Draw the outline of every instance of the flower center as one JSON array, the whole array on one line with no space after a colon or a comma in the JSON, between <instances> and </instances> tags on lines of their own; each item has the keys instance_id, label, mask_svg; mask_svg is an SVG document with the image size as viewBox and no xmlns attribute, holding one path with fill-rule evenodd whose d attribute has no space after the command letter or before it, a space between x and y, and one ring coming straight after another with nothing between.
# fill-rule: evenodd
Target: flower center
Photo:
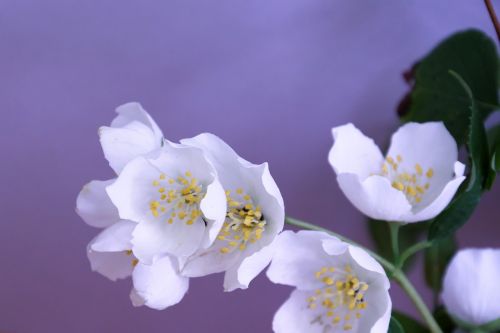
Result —
<instances>
[{"instance_id":1,"label":"flower center","mask_svg":"<svg viewBox=\"0 0 500 333\"><path fill-rule=\"evenodd\" d=\"M196 219L202 215L199 205L205 194L202 191L202 185L198 184L198 180L192 176L193 175L187 170L184 175L176 178L170 177L164 174L160 174L159 178L154 180L152 184L157 190L158 194L158 198L150 202L149 208L153 216L157 218L166 218L167 223L172 224L175 220L184 221L188 225L192 225Z\"/></svg>"},{"instance_id":2,"label":"flower center","mask_svg":"<svg viewBox=\"0 0 500 333\"><path fill-rule=\"evenodd\" d=\"M322 310L311 322L311 324L317 323L325 327L325 331L331 328L341 327L345 332L354 328L357 319L361 318L363 310L368 306L364 296L369 287L367 283L360 281L354 273L348 264L342 269L331 267L322 267L319 271L315 272L315 278L325 285L321 288L316 290L313 295L307 298L308 308L312 310Z\"/></svg>"},{"instance_id":3,"label":"flower center","mask_svg":"<svg viewBox=\"0 0 500 333\"><path fill-rule=\"evenodd\" d=\"M217 238L217 239L225 244L220 248L220 252L224 254L232 252L236 249L242 251L246 249L248 243L254 243L261 238L265 228L266 222L259 206L255 206L250 195L244 193L243 189L237 189L232 197L230 191L226 191L226 195L228 207L224 224Z\"/></svg>"},{"instance_id":4,"label":"flower center","mask_svg":"<svg viewBox=\"0 0 500 333\"><path fill-rule=\"evenodd\" d=\"M409 202L413 205L420 203L423 196L430 186L429 180L433 177L434 172L432 168L428 168L424 176L424 168L418 163L414 164L414 169L410 171L406 170L400 170L400 165L403 160L402 155L397 155L395 159L390 156L387 156L382 166L381 174L386 177L391 181L392 187L404 193Z\"/></svg>"}]
</instances>

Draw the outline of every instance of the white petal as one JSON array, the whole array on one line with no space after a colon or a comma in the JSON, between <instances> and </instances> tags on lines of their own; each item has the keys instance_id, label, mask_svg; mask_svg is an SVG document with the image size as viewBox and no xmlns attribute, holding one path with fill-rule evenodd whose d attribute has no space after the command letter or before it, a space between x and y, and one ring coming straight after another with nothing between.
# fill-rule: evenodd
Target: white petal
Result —
<instances>
[{"instance_id":1,"label":"white petal","mask_svg":"<svg viewBox=\"0 0 500 333\"><path fill-rule=\"evenodd\" d=\"M149 307L154 309L161 310L173 305L181 301L188 289L189 285L189 279L179 275L174 262L167 256L157 260L151 265L140 263L135 268L132 276L135 292L140 298L144 300L144 304Z\"/></svg>"},{"instance_id":2,"label":"white petal","mask_svg":"<svg viewBox=\"0 0 500 333\"><path fill-rule=\"evenodd\" d=\"M307 298L312 294L308 291L294 290L290 296L274 315L272 326L275 333L325 333L324 326L317 323L310 324L313 322L317 312L308 308ZM334 331L328 330L326 332L336 332Z\"/></svg>"},{"instance_id":3,"label":"white petal","mask_svg":"<svg viewBox=\"0 0 500 333\"><path fill-rule=\"evenodd\" d=\"M345 125L333 128L332 131L334 142L328 157L329 162L334 169L337 175L344 173L349 173L356 174L362 180L367 177L372 173L379 173L383 162L383 156L378 147L371 138L367 137L351 123Z\"/></svg>"},{"instance_id":4,"label":"white petal","mask_svg":"<svg viewBox=\"0 0 500 333\"><path fill-rule=\"evenodd\" d=\"M414 222L423 221L431 219L435 217L439 214L446 208L453 198L458 189L462 183L465 179L463 173L465 166L459 162L455 162L455 178L446 184L442 191L429 205L414 213L409 214L401 219L407 222Z\"/></svg>"},{"instance_id":5,"label":"white petal","mask_svg":"<svg viewBox=\"0 0 500 333\"><path fill-rule=\"evenodd\" d=\"M359 332L381 333L385 333L387 332L390 320L392 308L392 304L388 290L388 286L385 286L382 280L369 281L370 286L364 296L367 303L367 307L364 311L361 318L359 320L359 327L358 325Z\"/></svg>"},{"instance_id":6,"label":"white petal","mask_svg":"<svg viewBox=\"0 0 500 333\"><path fill-rule=\"evenodd\" d=\"M146 221L155 221L149 208L150 202L157 199L158 194L156 189L152 185L153 180L158 179L161 172L150 163L144 157L139 157L128 163L114 183L106 188L106 190L112 202L117 208L121 218L137 222Z\"/></svg>"},{"instance_id":7,"label":"white petal","mask_svg":"<svg viewBox=\"0 0 500 333\"><path fill-rule=\"evenodd\" d=\"M275 239L276 235L283 230L285 217L283 199L279 190L273 178L270 173L267 162L260 165L253 165L247 164L244 175L247 186L246 186L248 193L252 198L255 205L260 206L267 224L260 243L263 246L270 244Z\"/></svg>"},{"instance_id":8,"label":"white petal","mask_svg":"<svg viewBox=\"0 0 500 333\"><path fill-rule=\"evenodd\" d=\"M136 290L133 287L132 289L129 296L132 303L134 307L139 307L144 305L145 301L143 298L138 295Z\"/></svg>"},{"instance_id":9,"label":"white petal","mask_svg":"<svg viewBox=\"0 0 500 333\"><path fill-rule=\"evenodd\" d=\"M363 249L355 246L349 245L349 249L348 253L357 266L353 267L359 279L369 284L369 288L364 297L367 303L367 307L359 321L359 332L383 333L387 332L391 315L392 303L388 291L390 287L390 282L384 270L380 264Z\"/></svg>"},{"instance_id":10,"label":"white petal","mask_svg":"<svg viewBox=\"0 0 500 333\"><path fill-rule=\"evenodd\" d=\"M431 185L422 197L422 201L418 206L423 207L428 205L437 198L445 186L453 177L454 165L458 157L458 151L456 143L442 122L429 122L425 123L408 123L399 128L393 135L391 139L391 144L387 155L395 159L399 154L402 159L398 167L398 172L402 172L415 173L416 163L422 167L424 173L431 167L433 171L433 177L425 180Z\"/></svg>"},{"instance_id":11,"label":"white petal","mask_svg":"<svg viewBox=\"0 0 500 333\"><path fill-rule=\"evenodd\" d=\"M392 302L389 294L386 292L378 298L373 298L376 300L384 299L385 297L386 305L386 310L384 314L380 317L372 327L370 331L370 333L385 333L389 330L388 329L390 323L392 307Z\"/></svg>"},{"instance_id":12,"label":"white petal","mask_svg":"<svg viewBox=\"0 0 500 333\"><path fill-rule=\"evenodd\" d=\"M361 182L357 175L353 174L344 173L337 176L337 180L342 191L355 207L364 214L372 218L389 221L402 221L402 217L411 211L411 206L403 193L392 187L388 179L379 175L370 176Z\"/></svg>"},{"instance_id":13,"label":"white petal","mask_svg":"<svg viewBox=\"0 0 500 333\"><path fill-rule=\"evenodd\" d=\"M149 114L143 109L140 103L134 102L129 102L118 107L116 111L118 115L111 123L111 127L117 128L124 127L131 122L137 121L142 123L151 129L157 138L162 138L163 134L159 127Z\"/></svg>"},{"instance_id":14,"label":"white petal","mask_svg":"<svg viewBox=\"0 0 500 333\"><path fill-rule=\"evenodd\" d=\"M87 255L91 265L91 269L98 272L113 281L127 277L131 275L133 268L132 262L136 258L125 251L131 249L131 233L136 224L129 221L120 221L105 229L90 242L87 249Z\"/></svg>"},{"instance_id":15,"label":"white petal","mask_svg":"<svg viewBox=\"0 0 500 333\"><path fill-rule=\"evenodd\" d=\"M133 270L133 262L134 258L126 253L125 251L117 252L98 252L94 251L89 248L87 252L87 256L90 262L92 271L97 272L111 280L114 281L125 278L131 275Z\"/></svg>"},{"instance_id":16,"label":"white petal","mask_svg":"<svg viewBox=\"0 0 500 333\"><path fill-rule=\"evenodd\" d=\"M132 245L131 242L132 237L132 233L137 224L131 221L124 220L120 220L120 221L112 225L105 229L100 233L91 241L90 245L90 249L94 251L105 252L114 252L121 251L130 250Z\"/></svg>"},{"instance_id":17,"label":"white petal","mask_svg":"<svg viewBox=\"0 0 500 333\"><path fill-rule=\"evenodd\" d=\"M134 258L129 255L127 255L125 251L117 252L99 252L93 251L89 248L87 252L87 255L90 262L92 271L95 271L101 274L111 280L114 281L125 278L131 275L133 270L133 265L132 261Z\"/></svg>"},{"instance_id":18,"label":"white petal","mask_svg":"<svg viewBox=\"0 0 500 333\"><path fill-rule=\"evenodd\" d=\"M240 164L238 160L239 157L233 149L220 138L210 133L203 133L191 138L179 140L181 143L190 146L196 147L202 149L210 162L217 171L220 180L224 187L224 188L229 189L232 187L236 188L241 183L240 174Z\"/></svg>"},{"instance_id":19,"label":"white petal","mask_svg":"<svg viewBox=\"0 0 500 333\"><path fill-rule=\"evenodd\" d=\"M110 165L118 175L127 163L136 157L145 155L160 148L164 137L158 127L147 113L142 108L138 103L130 103L122 106L117 109L118 115L109 127L104 126L99 129L100 140L104 154Z\"/></svg>"},{"instance_id":20,"label":"white petal","mask_svg":"<svg viewBox=\"0 0 500 333\"><path fill-rule=\"evenodd\" d=\"M76 211L85 222L93 227L104 228L118 221L119 219L118 211L111 201L105 190L105 188L114 182L114 178L110 180L103 181L95 180L90 182L83 187L77 198L76 207Z\"/></svg>"},{"instance_id":21,"label":"white petal","mask_svg":"<svg viewBox=\"0 0 500 333\"><path fill-rule=\"evenodd\" d=\"M185 258L195 253L201 245L205 232L205 224L201 221L197 220L191 225L187 225L185 222L176 220L171 225L164 221L148 221L137 224L136 228L134 229L132 242L134 253L140 261L149 264L153 262L155 257L166 254L170 254L181 258Z\"/></svg>"},{"instance_id":22,"label":"white petal","mask_svg":"<svg viewBox=\"0 0 500 333\"><path fill-rule=\"evenodd\" d=\"M381 265L371 256L367 252L361 248L354 246L348 245L349 253L354 261L360 266L366 270L377 273L385 288L385 289L389 289L390 285L389 279L387 277L385 271Z\"/></svg>"},{"instance_id":23,"label":"white petal","mask_svg":"<svg viewBox=\"0 0 500 333\"><path fill-rule=\"evenodd\" d=\"M330 257L324 250L322 246L322 241L328 239L337 239L325 233L316 231L300 231L296 233L289 231L284 231L276 239L275 249L272 261L267 271L268 278L274 283L296 286L300 289L314 289L322 286L322 283L313 278L318 270L324 266L329 266L330 262Z\"/></svg>"},{"instance_id":24,"label":"white petal","mask_svg":"<svg viewBox=\"0 0 500 333\"><path fill-rule=\"evenodd\" d=\"M223 225L226 216L227 206L227 202L224 189L216 178L207 188L206 195L200 203L200 209L202 212L205 220L207 224L206 228L206 232L201 245L202 248L207 248L212 245L219 233Z\"/></svg>"},{"instance_id":25,"label":"white petal","mask_svg":"<svg viewBox=\"0 0 500 333\"><path fill-rule=\"evenodd\" d=\"M232 291L236 289L246 289L252 280L268 266L273 256L276 243L274 242L249 256L244 257L242 261L228 269L224 278L224 291Z\"/></svg>"},{"instance_id":26,"label":"white petal","mask_svg":"<svg viewBox=\"0 0 500 333\"><path fill-rule=\"evenodd\" d=\"M466 249L458 252L451 261L444 276L442 298L448 312L463 321L476 325L481 325L500 318L500 288L498 288L498 278L500 275L500 249Z\"/></svg>"}]
</instances>

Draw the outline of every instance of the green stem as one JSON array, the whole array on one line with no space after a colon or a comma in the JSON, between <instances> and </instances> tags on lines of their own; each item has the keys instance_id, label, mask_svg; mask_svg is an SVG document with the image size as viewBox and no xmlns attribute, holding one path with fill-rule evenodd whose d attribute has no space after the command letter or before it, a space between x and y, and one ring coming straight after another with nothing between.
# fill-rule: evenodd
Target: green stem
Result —
<instances>
[{"instance_id":1,"label":"green stem","mask_svg":"<svg viewBox=\"0 0 500 333\"><path fill-rule=\"evenodd\" d=\"M400 285L410 298L426 322L429 328L432 333L443 333L441 329L420 296L406 276L403 271L402 271L387 260L379 255L349 239L325 228L299 220L294 218L286 217L284 221L288 224L305 229L325 232L345 242L361 248L367 252L383 266L392 278Z\"/></svg>"},{"instance_id":2,"label":"green stem","mask_svg":"<svg viewBox=\"0 0 500 333\"><path fill-rule=\"evenodd\" d=\"M399 234L400 224L395 222L389 222L391 241L392 250L393 256L393 262L398 263L399 261Z\"/></svg>"},{"instance_id":3,"label":"green stem","mask_svg":"<svg viewBox=\"0 0 500 333\"><path fill-rule=\"evenodd\" d=\"M404 251L403 252L399 258L399 262L398 260L396 264L397 268L403 268L405 262L412 256L418 252L431 246L432 242L428 241L425 241L415 244Z\"/></svg>"},{"instance_id":4,"label":"green stem","mask_svg":"<svg viewBox=\"0 0 500 333\"><path fill-rule=\"evenodd\" d=\"M393 277L407 294L410 298L426 322L431 332L436 333L442 333L441 329L435 320L432 314L414 287L403 272L404 271L398 270L393 274Z\"/></svg>"}]
</instances>

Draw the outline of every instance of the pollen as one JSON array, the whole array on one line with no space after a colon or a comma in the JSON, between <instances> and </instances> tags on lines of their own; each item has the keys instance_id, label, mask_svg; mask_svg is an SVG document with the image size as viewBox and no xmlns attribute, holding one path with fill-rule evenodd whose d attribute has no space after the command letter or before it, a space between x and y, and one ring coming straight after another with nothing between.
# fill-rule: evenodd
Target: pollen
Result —
<instances>
[{"instance_id":1,"label":"pollen","mask_svg":"<svg viewBox=\"0 0 500 333\"><path fill-rule=\"evenodd\" d=\"M174 176L163 173L159 174L157 179L152 179L152 185L157 193L157 199L149 201L149 209L152 216L168 224L172 224L179 220L185 220L185 225L192 225L199 220L202 213L199 207L201 200L205 197L204 188L192 174L189 170L180 175Z\"/></svg>"},{"instance_id":2,"label":"pollen","mask_svg":"<svg viewBox=\"0 0 500 333\"><path fill-rule=\"evenodd\" d=\"M396 159L390 156L387 156L381 167L380 175L388 178L393 188L404 193L409 202L413 205L419 204L422 200L430 186L429 182L423 180L432 178L433 174L433 169L429 168L424 172L424 167L419 163L417 163L410 165L403 163L404 159L401 155L396 155Z\"/></svg>"},{"instance_id":3,"label":"pollen","mask_svg":"<svg viewBox=\"0 0 500 333\"><path fill-rule=\"evenodd\" d=\"M255 204L251 195L245 192L243 188L237 188L233 191L229 190L225 191L228 208L223 226L216 240L224 244L220 251L223 255L237 251L245 251L250 244L254 244L263 237L267 223L261 210L260 206Z\"/></svg>"},{"instance_id":4,"label":"pollen","mask_svg":"<svg viewBox=\"0 0 500 333\"><path fill-rule=\"evenodd\" d=\"M354 269L349 265L344 265L344 267L324 266L314 272L313 276L318 282L322 283L323 287L314 291L314 294L310 294L306 299L307 308L319 313L311 323L314 324L322 325L324 332L332 330L334 331L341 329L345 331L349 331L355 327L357 321L363 316L363 312L367 306L365 298L366 291L369 289L369 285L358 277Z\"/></svg>"}]
</instances>

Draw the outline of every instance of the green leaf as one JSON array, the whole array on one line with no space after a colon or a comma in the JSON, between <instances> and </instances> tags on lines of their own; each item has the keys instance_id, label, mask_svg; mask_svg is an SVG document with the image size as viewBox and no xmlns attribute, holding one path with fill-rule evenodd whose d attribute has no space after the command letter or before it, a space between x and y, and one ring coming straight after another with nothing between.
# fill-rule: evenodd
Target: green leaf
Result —
<instances>
[{"instance_id":1,"label":"green leaf","mask_svg":"<svg viewBox=\"0 0 500 333\"><path fill-rule=\"evenodd\" d=\"M378 253L390 261L394 262L390 239L390 232L388 222L379 220L369 219L367 221L369 230L373 239ZM401 227L399 231L399 242L401 250L403 250L417 242L424 234L428 227L428 223L411 223ZM411 257L407 262L407 264L403 267L407 270L413 261L414 257Z\"/></svg>"},{"instance_id":2,"label":"green leaf","mask_svg":"<svg viewBox=\"0 0 500 333\"><path fill-rule=\"evenodd\" d=\"M425 279L428 286L434 291L435 303L437 303L437 298L442 286L442 279L447 266L457 248L455 240L453 236L448 237L434 242L433 246L425 250Z\"/></svg>"},{"instance_id":3,"label":"green leaf","mask_svg":"<svg viewBox=\"0 0 500 333\"><path fill-rule=\"evenodd\" d=\"M500 171L500 124L488 130L488 139L490 155L490 169L486 181L485 188L490 190L496 178L496 174Z\"/></svg>"},{"instance_id":4,"label":"green leaf","mask_svg":"<svg viewBox=\"0 0 500 333\"><path fill-rule=\"evenodd\" d=\"M461 186L461 191L444 211L435 218L430 227L428 236L429 240L433 240L441 238L446 238L460 228L469 219L480 200L485 180L489 167L488 145L484 125L475 104L472 92L466 82L456 73L450 72L461 86L469 98L469 126L467 140L467 147L469 154L471 169L467 182Z\"/></svg>"},{"instance_id":5,"label":"green leaf","mask_svg":"<svg viewBox=\"0 0 500 333\"><path fill-rule=\"evenodd\" d=\"M465 91L449 73L450 70L456 72L468 83L476 98L475 103L478 107L480 120L483 121L491 111L498 107L498 80L497 76L498 68L498 58L495 45L488 36L477 30L468 30L453 35L441 43L415 66L415 81L411 94L408 108L402 111L404 121L426 122L431 121L443 121L450 132L459 144L465 143L469 124L470 108L469 110L470 101Z\"/></svg>"},{"instance_id":6,"label":"green leaf","mask_svg":"<svg viewBox=\"0 0 500 333\"><path fill-rule=\"evenodd\" d=\"M396 318L404 329L406 333L428 333L429 331L428 329L419 322L411 317L403 313L397 311L393 311L392 316L392 318Z\"/></svg>"},{"instance_id":7,"label":"green leaf","mask_svg":"<svg viewBox=\"0 0 500 333\"><path fill-rule=\"evenodd\" d=\"M391 317L391 319L389 325L388 333L405 333L405 331L402 326L399 322L395 317Z\"/></svg>"}]
</instances>

